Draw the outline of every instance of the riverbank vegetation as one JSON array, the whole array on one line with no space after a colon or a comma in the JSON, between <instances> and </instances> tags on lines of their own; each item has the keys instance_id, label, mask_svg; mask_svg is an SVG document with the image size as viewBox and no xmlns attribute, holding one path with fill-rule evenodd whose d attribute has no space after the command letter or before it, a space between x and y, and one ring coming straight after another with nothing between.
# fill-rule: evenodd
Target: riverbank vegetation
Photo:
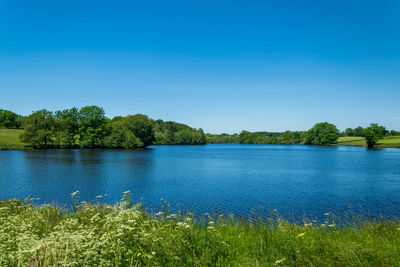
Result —
<instances>
[{"instance_id":1,"label":"riverbank vegetation","mask_svg":"<svg viewBox=\"0 0 400 267\"><path fill-rule=\"evenodd\" d=\"M229 143L252 144L288 144L293 145L297 144L316 145L338 145L380 147L400 147L400 132L393 130L389 131L384 127L374 123L367 127L366 128L358 127L354 129L349 128L342 132L337 129L335 125L325 122L321 123L318 123L308 131L296 131L274 132L255 132L243 131L239 134L223 134L217 135L207 134L207 143Z\"/></svg>"},{"instance_id":2,"label":"riverbank vegetation","mask_svg":"<svg viewBox=\"0 0 400 267\"><path fill-rule=\"evenodd\" d=\"M129 192L126 192L121 202L114 206L95 204L79 203L79 192L74 192L74 207L69 211L52 205L34 206L30 201L23 202L16 200L0 201L0 266L81 266L254 266L396 266L400 261L400 225L399 221L373 220L357 221L338 227L338 222L330 213L326 213L326 220L321 222L306 220L296 223L285 220L275 212L268 218L247 220L227 216L209 216L200 221L190 214L170 214L170 205L164 205L159 213L151 215L139 204L133 205Z\"/></svg>"},{"instance_id":3,"label":"riverbank vegetation","mask_svg":"<svg viewBox=\"0 0 400 267\"><path fill-rule=\"evenodd\" d=\"M202 129L196 129L184 124L170 121L154 120L142 114L110 118L106 117L103 109L96 106L87 106L79 109L73 108L52 112L44 109L34 112L29 116L24 117L7 110L0 110L0 128L13 129L8 132L4 130L3 135L0 134L0 149L22 149L28 146L35 148L103 148L128 149L143 148L153 144L158 145L195 145L223 143L258 144L284 144L291 145L295 144L318 145L346 145L376 147L400 147L400 142L396 136L400 136L400 132L393 130L388 130L384 127L374 123L367 127L348 128L341 133L335 125L326 122L318 123L307 131L263 132L250 132L245 130L238 134L205 134ZM23 129L20 140L13 141L15 137L21 128Z\"/></svg>"},{"instance_id":4,"label":"riverbank vegetation","mask_svg":"<svg viewBox=\"0 0 400 267\"><path fill-rule=\"evenodd\" d=\"M0 124L7 128L11 128L9 122L21 120L21 124L24 128L19 141L10 147L18 149L22 143L27 144L34 148L120 148L128 149L143 148L153 144L177 144L181 145L194 144L206 144L206 138L202 129L194 129L186 125L173 122L165 122L161 120L155 121L142 114L139 114L122 117L107 118L103 109L96 106L86 106L79 109L74 108L56 111L54 113L45 109L34 112L29 117L22 117L8 111L2 112L7 115L2 117L0 112ZM5 149L8 141L4 138L4 145Z\"/></svg>"}]
</instances>

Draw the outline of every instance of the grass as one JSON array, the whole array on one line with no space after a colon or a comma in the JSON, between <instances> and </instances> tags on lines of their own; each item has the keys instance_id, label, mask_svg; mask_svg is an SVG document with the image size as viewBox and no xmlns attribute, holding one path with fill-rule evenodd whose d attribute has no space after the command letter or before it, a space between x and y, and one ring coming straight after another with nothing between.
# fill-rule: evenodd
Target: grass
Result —
<instances>
[{"instance_id":1,"label":"grass","mask_svg":"<svg viewBox=\"0 0 400 267\"><path fill-rule=\"evenodd\" d=\"M389 137L384 137L383 139L378 141L378 143L375 147L390 148L400 148L400 136L387 136ZM337 145L352 146L366 146L365 138L361 137L339 137Z\"/></svg>"},{"instance_id":2,"label":"grass","mask_svg":"<svg viewBox=\"0 0 400 267\"><path fill-rule=\"evenodd\" d=\"M326 222L319 224L310 222L300 223L289 223L276 214L264 220L247 221L232 217L228 218L221 216L210 218L205 221L197 221L190 215L170 214L166 205L162 212L150 216L139 204L133 206L128 191L120 203L113 206L81 203L76 199L80 194L76 192L73 211L67 211L51 205L36 206L29 202L10 200L0 203L0 266L78 266L397 266L400 261L400 223L395 221L368 221L355 223L339 228L329 213Z\"/></svg>"},{"instance_id":3,"label":"grass","mask_svg":"<svg viewBox=\"0 0 400 267\"><path fill-rule=\"evenodd\" d=\"M23 130L21 129L0 129L0 150L13 150L24 149L28 148L28 145L23 143L19 140L19 136L22 134Z\"/></svg>"}]
</instances>

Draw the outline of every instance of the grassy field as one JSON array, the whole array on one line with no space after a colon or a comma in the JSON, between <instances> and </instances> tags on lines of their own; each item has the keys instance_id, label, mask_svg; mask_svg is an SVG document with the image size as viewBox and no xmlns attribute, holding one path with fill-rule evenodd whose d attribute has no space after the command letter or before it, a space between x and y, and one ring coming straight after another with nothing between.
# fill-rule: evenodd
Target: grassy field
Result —
<instances>
[{"instance_id":1,"label":"grassy field","mask_svg":"<svg viewBox=\"0 0 400 267\"><path fill-rule=\"evenodd\" d=\"M18 149L24 149L28 148L28 146L20 141L19 138L20 134L22 134L23 130L21 129L0 129L0 150L4 150L11 149L9 150Z\"/></svg>"},{"instance_id":2,"label":"grassy field","mask_svg":"<svg viewBox=\"0 0 400 267\"><path fill-rule=\"evenodd\" d=\"M366 146L365 138L361 137L340 137L338 140L338 145L353 146ZM384 139L378 141L377 147L387 147L400 148L400 136L391 136L387 137L384 137Z\"/></svg>"},{"instance_id":3,"label":"grassy field","mask_svg":"<svg viewBox=\"0 0 400 267\"><path fill-rule=\"evenodd\" d=\"M266 220L248 221L220 216L208 219L207 223L195 221L194 217L169 214L167 210L151 216L139 205L132 206L128 192L121 203L113 206L89 205L75 201L74 211L69 212L50 205L40 207L14 200L0 202L0 266L61 266L397 266L400 262L400 223L393 221L367 221L341 227L337 227L335 220L328 214L325 222L321 224L315 222L289 223L275 214Z\"/></svg>"}]
</instances>

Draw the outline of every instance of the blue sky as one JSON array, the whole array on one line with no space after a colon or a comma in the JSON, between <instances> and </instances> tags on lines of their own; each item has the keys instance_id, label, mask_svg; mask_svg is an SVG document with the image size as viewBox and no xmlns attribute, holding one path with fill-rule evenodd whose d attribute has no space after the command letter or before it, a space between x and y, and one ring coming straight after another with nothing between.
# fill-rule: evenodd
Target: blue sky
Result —
<instances>
[{"instance_id":1,"label":"blue sky","mask_svg":"<svg viewBox=\"0 0 400 267\"><path fill-rule=\"evenodd\" d=\"M107 116L143 113L155 119L174 120L214 133L264 130L275 131L308 129L318 122L327 120L342 129L377 122L391 129L400 129L400 1L288 1L125 1L0 1L0 108L12 110L23 115L28 115L34 110L46 108L52 111L76 106L97 105L105 108Z\"/></svg>"}]
</instances>

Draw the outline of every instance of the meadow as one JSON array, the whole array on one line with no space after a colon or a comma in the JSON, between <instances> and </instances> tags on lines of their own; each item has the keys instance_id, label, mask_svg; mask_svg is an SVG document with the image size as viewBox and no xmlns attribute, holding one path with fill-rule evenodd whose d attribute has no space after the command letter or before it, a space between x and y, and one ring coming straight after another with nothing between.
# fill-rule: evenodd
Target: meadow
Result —
<instances>
[{"instance_id":1,"label":"meadow","mask_svg":"<svg viewBox=\"0 0 400 267\"><path fill-rule=\"evenodd\" d=\"M0 150L13 150L24 149L28 148L27 144L22 143L19 139L19 136L22 134L23 130L21 129L1 129L0 127Z\"/></svg>"},{"instance_id":2,"label":"meadow","mask_svg":"<svg viewBox=\"0 0 400 267\"><path fill-rule=\"evenodd\" d=\"M387 148L400 148L400 136L388 136L378 141L376 147ZM366 146L365 138L363 137L339 137L338 142L337 140L337 145L354 146Z\"/></svg>"},{"instance_id":3,"label":"meadow","mask_svg":"<svg viewBox=\"0 0 400 267\"><path fill-rule=\"evenodd\" d=\"M199 220L190 214L171 214L169 205L165 203L157 214L149 214L140 203L133 205L129 191L125 193L120 203L112 206L107 205L79 203L79 192L75 192L73 205L71 211L51 205L36 206L30 201L9 200L0 203L0 266L83 266L247 266L396 266L400 261L400 222L383 220L377 221L354 221L348 224L339 223L330 213L326 213L326 220L322 222L307 220L297 223L288 221L279 216L276 210L270 217L250 220L215 215Z\"/></svg>"}]
</instances>

